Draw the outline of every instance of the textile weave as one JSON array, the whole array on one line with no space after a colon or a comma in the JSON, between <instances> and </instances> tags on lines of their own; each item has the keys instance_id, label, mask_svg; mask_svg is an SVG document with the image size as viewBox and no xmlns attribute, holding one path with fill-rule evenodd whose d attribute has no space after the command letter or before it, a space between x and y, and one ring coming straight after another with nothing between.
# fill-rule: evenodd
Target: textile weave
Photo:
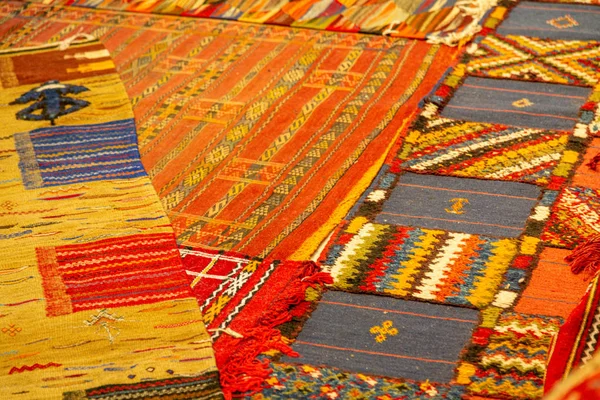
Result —
<instances>
[{"instance_id":1,"label":"textile weave","mask_svg":"<svg viewBox=\"0 0 600 400\"><path fill-rule=\"evenodd\" d=\"M115 399L132 396L148 398L214 399L222 397L210 340L182 266L172 229L139 159L131 105L109 54L96 40L61 43L33 48L17 48L0 53L1 101L4 105L0 110L0 237L0 385L3 397L14 399L96 398Z\"/></svg>"},{"instance_id":2,"label":"textile weave","mask_svg":"<svg viewBox=\"0 0 600 400\"><path fill-rule=\"evenodd\" d=\"M495 3L488 1L476 0L465 3L454 0L435 2L419 0L341 1L320 1L310 0L265 2L255 0L242 2L222 0L215 1L147 0L38 0L50 4L60 4L120 11L178 15L188 17L213 18L253 23L289 26L299 28L307 28L340 32L358 32L420 39L427 38L433 41L443 41L454 45L463 40L467 40L479 30L479 25L484 15Z\"/></svg>"},{"instance_id":3,"label":"textile weave","mask_svg":"<svg viewBox=\"0 0 600 400\"><path fill-rule=\"evenodd\" d=\"M434 371L421 375L410 368L415 359L431 361L434 346L415 346L410 359L395 358L394 368L407 370L389 374L389 379L408 377L407 386L418 385L424 381L436 387L462 390L461 398L540 399L552 340L585 291L585 276L572 274L565 258L576 245L597 234L597 191L582 182L594 182L595 172L581 162L594 158L592 136L597 134L598 94L595 40L570 40L568 27L542 38L538 29L529 36L510 31L510 35L490 32L500 24L509 27L524 23L517 5L502 23L513 3L506 3L494 11L484 25L491 31L477 38L462 59L421 104L422 109L407 130L407 134L355 206L331 236L319 259L334 280L333 289L347 292L369 315L365 320L376 317L379 311L367 303L371 293L386 297L389 305L399 300L445 308L447 316L458 306L471 308L478 317L467 338L443 337L449 348L462 347L453 364L455 371L450 377ZM329 367L346 369L359 392L363 388L356 375L369 376L359 362L344 362L365 349L349 345L344 356L331 357L327 338L333 335L324 321L317 327L309 320L292 347L307 358L316 378L329 373ZM368 349L373 366L388 365L384 344L409 334L406 326L388 315L370 328L383 341ZM284 372L296 377L305 365L294 369L282 363L275 376L282 392L291 391ZM438 329L425 330L409 342L439 341ZM313 315L332 307L326 293ZM322 353L306 350L306 343L316 343L325 349ZM347 324L347 330L359 330L359 322ZM370 330L364 327L352 336L364 335ZM432 310L424 314L432 318L440 315Z\"/></svg>"},{"instance_id":4,"label":"textile weave","mask_svg":"<svg viewBox=\"0 0 600 400\"><path fill-rule=\"evenodd\" d=\"M13 33L4 39L4 46L57 40L76 28L103 38L117 65L134 105L142 160L169 215L180 245L236 251L252 256L267 256L278 259L308 259L337 221L332 215L342 216L368 184L370 167L376 171L406 118L411 115L418 102L433 86L456 54L456 50L420 42L361 35L300 30L193 19L183 19L60 7L50 8L34 4L24 10L19 2L2 4L0 12L11 19ZM25 30L33 32L26 36L17 33Z\"/></svg>"}]
</instances>

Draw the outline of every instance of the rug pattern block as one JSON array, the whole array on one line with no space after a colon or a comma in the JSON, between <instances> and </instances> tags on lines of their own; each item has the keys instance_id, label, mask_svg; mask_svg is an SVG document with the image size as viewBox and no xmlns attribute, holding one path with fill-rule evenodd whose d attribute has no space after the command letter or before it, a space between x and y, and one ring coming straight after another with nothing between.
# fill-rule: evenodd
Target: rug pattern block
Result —
<instances>
[{"instance_id":1,"label":"rug pattern block","mask_svg":"<svg viewBox=\"0 0 600 400\"><path fill-rule=\"evenodd\" d=\"M108 51L96 39L75 37L70 40L37 47L15 48L1 52L0 119L0 252L0 385L3 397L14 399L44 399L48 398L93 399L152 398L213 399L223 398L209 336L183 268L172 228L139 158L131 105Z\"/></svg>"},{"instance_id":2,"label":"rug pattern block","mask_svg":"<svg viewBox=\"0 0 600 400\"><path fill-rule=\"evenodd\" d=\"M442 75L448 63L458 54L458 50L445 46L372 35L293 29L264 25L241 24L207 19L168 18L164 16L110 11L80 7L57 7L11 2L3 5L2 16L13 17L14 31L29 31L31 35L10 35L3 45L14 46L60 39L74 29L103 38L115 60L134 106L142 159L172 222L180 245L228 250L265 258L288 259L302 248L302 259L308 259L328 233L322 226L333 227L339 220L328 221L332 214L343 215L368 184L405 120ZM111 155L114 169L124 170ZM23 145L24 152L32 153L31 146Z\"/></svg>"},{"instance_id":3,"label":"rug pattern block","mask_svg":"<svg viewBox=\"0 0 600 400\"><path fill-rule=\"evenodd\" d=\"M492 33L483 38L476 52L477 57L468 63L467 68L470 74L484 77L523 80L531 80L581 86L592 86L597 84L600 68L598 64L598 59L600 52L597 41L555 40L532 37L510 35L504 36Z\"/></svg>"},{"instance_id":4,"label":"rug pattern block","mask_svg":"<svg viewBox=\"0 0 600 400\"><path fill-rule=\"evenodd\" d=\"M327 251L327 258L322 260L322 265L331 273L334 280L334 288L347 291L379 293L397 297L481 308L490 305L498 291L511 261L518 251L517 241L510 239L501 239L477 235L405 226L376 224L368 222L360 225L361 219L355 219L352 224L342 226L339 238Z\"/></svg>"},{"instance_id":5,"label":"rug pattern block","mask_svg":"<svg viewBox=\"0 0 600 400\"><path fill-rule=\"evenodd\" d=\"M396 153L389 156L376 179L331 236L319 259L335 280L332 289L366 297L376 294L417 304L425 302L477 309L478 318L462 348L451 379L438 375L434 383L460 388L465 398L532 399L541 398L551 341L587 287L583 275L573 275L563 258L576 246L595 234L595 218L583 209L593 209L597 195L591 187L570 185L573 176L596 175L581 162L595 132L598 96L595 40L565 36L531 37L512 32L507 36L501 33L485 32L421 104L422 109L409 128ZM500 24L512 4L505 3L491 15L485 26L491 30ZM313 354L310 364L341 367L322 357ZM485 211L478 213L478 196L492 194L485 203ZM485 295L478 294L481 285L486 287ZM512 10L509 19L520 11L518 7ZM410 377L417 382L425 377L417 375ZM515 185L503 192L502 184Z\"/></svg>"},{"instance_id":6,"label":"rug pattern block","mask_svg":"<svg viewBox=\"0 0 600 400\"><path fill-rule=\"evenodd\" d=\"M423 120L423 125L408 134L398 159L405 160L400 166L407 170L417 172L423 171L441 175L471 178L507 180L526 182L544 185L550 181L568 142L569 131L555 131L525 128L516 128L503 125L478 123L440 118L429 120Z\"/></svg>"}]
</instances>

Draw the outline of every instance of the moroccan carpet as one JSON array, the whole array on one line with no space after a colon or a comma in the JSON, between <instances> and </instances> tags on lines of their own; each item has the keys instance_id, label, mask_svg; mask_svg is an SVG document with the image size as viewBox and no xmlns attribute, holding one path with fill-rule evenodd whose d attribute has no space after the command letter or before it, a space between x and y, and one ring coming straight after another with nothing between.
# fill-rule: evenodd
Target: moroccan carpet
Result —
<instances>
[{"instance_id":1,"label":"moroccan carpet","mask_svg":"<svg viewBox=\"0 0 600 400\"><path fill-rule=\"evenodd\" d=\"M210 339L181 262L172 229L140 161L132 109L126 93L109 53L99 41L66 41L35 48L17 48L0 52L0 117L0 255L0 397L14 399L108 399L168 397L182 399L211 399L222 398Z\"/></svg>"},{"instance_id":2,"label":"moroccan carpet","mask_svg":"<svg viewBox=\"0 0 600 400\"><path fill-rule=\"evenodd\" d=\"M585 242L600 232L600 196L594 164L600 98L597 24L592 25L588 16L598 8L570 4L568 8L556 4L507 2L492 12L483 35L476 38L461 60L426 99L422 109L367 191L332 235L318 260L334 279L332 290L325 293L291 347L301 356L298 360L283 356L276 365L265 398L281 396L345 397L386 398L485 398L528 399L541 397L551 341L587 290L586 274L580 274L579 257L588 258ZM595 309L592 304L584 321L594 320ZM596 331L590 327L591 342L595 347ZM583 327L579 318L574 328ZM585 249L572 252L580 244Z\"/></svg>"},{"instance_id":3,"label":"moroccan carpet","mask_svg":"<svg viewBox=\"0 0 600 400\"><path fill-rule=\"evenodd\" d=\"M261 357L262 353L281 353L296 357L296 353L288 346L290 337L292 337L307 309L322 290L324 283L332 283L329 274L321 273L313 262L301 262L251 259L246 256L230 252L218 252L182 247L181 253L185 270L204 317L204 321L211 335L223 390L227 397L235 393L255 392L263 386L270 373L269 359Z\"/></svg>"},{"instance_id":4,"label":"moroccan carpet","mask_svg":"<svg viewBox=\"0 0 600 400\"><path fill-rule=\"evenodd\" d=\"M233 251L264 258L307 260L366 188L407 119L412 115L422 97L434 86L458 52L454 49L422 42L354 34L324 32L203 20L38 5L9 2L0 5L5 46L52 42L80 29L101 38L114 58L134 105L142 160L170 218L180 245Z\"/></svg>"},{"instance_id":5,"label":"moroccan carpet","mask_svg":"<svg viewBox=\"0 0 600 400\"><path fill-rule=\"evenodd\" d=\"M29 256L46 290L40 320L82 324L79 311L94 312L101 301L125 301L124 305L87 320L103 353L125 338L124 321L135 321L135 330L169 326L175 336L151 338L165 344L128 350L189 368L188 373L142 366L113 355L115 364L58 376L46 376L62 362L45 360L2 377L11 381L38 372L43 388L79 398L101 398L106 392L126 396L155 388L185 391L191 381L191 398L219 395L209 359L195 356L186 364L190 350L168 347L194 345L194 351L207 351L206 323L212 337L226 395L245 393L255 399L286 398L528 399L541 397L551 341L587 291L586 274L579 274L586 241L600 232L600 191L595 170L600 122L596 26L589 17L597 8L587 5L507 1L490 14L483 32L436 85L457 51L422 43L377 37L96 10L11 2L0 5L2 47L55 42L80 30L101 37L113 56L135 107L143 160L175 229L183 262L151 289L182 296L147 308L126 297L118 277L108 293L94 275L67 277L74 264L98 265L97 254L117 240L131 240L137 253L146 251L140 236L170 232L160 206L154 215L143 204L158 206L151 193L112 198L112 186L95 199L92 212L106 214L105 204L127 216L92 234L99 220L88 221L79 206L67 206L69 237L53 225ZM84 184L93 189L109 181L103 173L134 174L123 181L132 186L146 179L136 158L117 156L133 142L119 142L120 150L102 148L98 165L78 165L96 151L84 146L65 168L44 135L74 135L69 127L89 133L91 123L104 123L109 135L119 128L119 103L113 90L105 95L105 121L91 122L86 113L96 110L86 79L69 81L71 93L54 97L60 106L39 115L38 82L5 98L10 124L43 124L16 131L12 156L24 161L8 170L20 179L23 194L52 189L54 180L79 180L91 172ZM88 344L85 339L66 337L55 348L29 353L0 352L1 361L50 355ZM98 53L63 58L61 62L85 61L85 67L66 70L91 76L106 67ZM257 255L305 260L336 224L318 261L329 274L322 274L312 262L251 258ZM108 379L115 373L118 380L64 390L62 379ZM5 65L0 81L12 91L18 64ZM75 191L43 202L86 200ZM24 330L12 322L1 333L17 339ZM104 297L87 299L89 284ZM155 314L146 320L136 314L141 308ZM22 346L46 346L34 338ZM319 294L322 283L329 283L332 290ZM23 284L8 278L4 286ZM10 273L24 266L10 264Z\"/></svg>"},{"instance_id":6,"label":"moroccan carpet","mask_svg":"<svg viewBox=\"0 0 600 400\"><path fill-rule=\"evenodd\" d=\"M210 1L198 0L36 0L48 4L59 4L122 11L163 14L171 14L190 17L212 18L262 24L266 24L342 32L358 32L400 37L422 39L426 38L431 42L455 45L461 42L465 42L480 30L480 23L484 16L496 2L492 0L368 0L364 1L310 0L281 0L269 2L258 0L247 1L225 0Z\"/></svg>"}]
</instances>

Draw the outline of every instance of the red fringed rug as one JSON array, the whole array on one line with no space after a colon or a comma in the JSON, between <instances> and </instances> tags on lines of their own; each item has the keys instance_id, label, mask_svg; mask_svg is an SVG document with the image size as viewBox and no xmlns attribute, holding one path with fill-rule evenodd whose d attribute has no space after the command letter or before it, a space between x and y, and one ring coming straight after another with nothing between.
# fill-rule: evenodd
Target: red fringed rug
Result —
<instances>
[{"instance_id":1,"label":"red fringed rug","mask_svg":"<svg viewBox=\"0 0 600 400\"><path fill-rule=\"evenodd\" d=\"M204 321L213 340L213 347L224 393L228 398L234 393L254 392L263 386L271 372L268 359L258 359L259 355L274 351L291 356L298 355L288 346L290 333L285 331L286 325L305 316L309 307L325 283L331 283L330 275L321 272L314 262L275 261L252 259L233 252L220 252L181 247L184 268L204 316Z\"/></svg>"}]
</instances>

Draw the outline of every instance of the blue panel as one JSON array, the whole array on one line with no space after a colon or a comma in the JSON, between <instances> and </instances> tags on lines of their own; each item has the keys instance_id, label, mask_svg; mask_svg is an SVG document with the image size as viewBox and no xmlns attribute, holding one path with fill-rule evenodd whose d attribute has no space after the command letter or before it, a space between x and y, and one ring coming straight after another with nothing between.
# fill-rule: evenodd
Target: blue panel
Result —
<instances>
[{"instance_id":1,"label":"blue panel","mask_svg":"<svg viewBox=\"0 0 600 400\"><path fill-rule=\"evenodd\" d=\"M318 307L307 322L293 347L300 354L300 358L286 358L284 362L299 362L308 364L333 366L351 371L418 380L429 380L448 383L452 378L460 352L467 343L477 323L479 314L476 310L409 301L370 295L330 291L325 294ZM377 334L372 332L373 327L384 328L385 322L389 328L384 340L376 341Z\"/></svg>"},{"instance_id":2,"label":"blue panel","mask_svg":"<svg viewBox=\"0 0 600 400\"><path fill-rule=\"evenodd\" d=\"M507 237L518 237L523 231L526 221L535 205L540 194L540 189L534 185L515 182L482 180L407 173L401 177L397 185L383 207L382 211L375 220L380 223L440 229L477 234Z\"/></svg>"},{"instance_id":3,"label":"blue panel","mask_svg":"<svg viewBox=\"0 0 600 400\"><path fill-rule=\"evenodd\" d=\"M468 77L443 110L441 114L446 117L468 121L495 123L514 126L559 130L571 130L577 121L580 108L585 102L591 93L591 88L587 88L553 84L472 77Z\"/></svg>"},{"instance_id":4,"label":"blue panel","mask_svg":"<svg viewBox=\"0 0 600 400\"><path fill-rule=\"evenodd\" d=\"M499 33L505 35L509 34L552 39L575 40L600 40L600 9L595 6L572 4L557 4L525 1L520 3L513 9L509 16L498 29Z\"/></svg>"}]
</instances>

